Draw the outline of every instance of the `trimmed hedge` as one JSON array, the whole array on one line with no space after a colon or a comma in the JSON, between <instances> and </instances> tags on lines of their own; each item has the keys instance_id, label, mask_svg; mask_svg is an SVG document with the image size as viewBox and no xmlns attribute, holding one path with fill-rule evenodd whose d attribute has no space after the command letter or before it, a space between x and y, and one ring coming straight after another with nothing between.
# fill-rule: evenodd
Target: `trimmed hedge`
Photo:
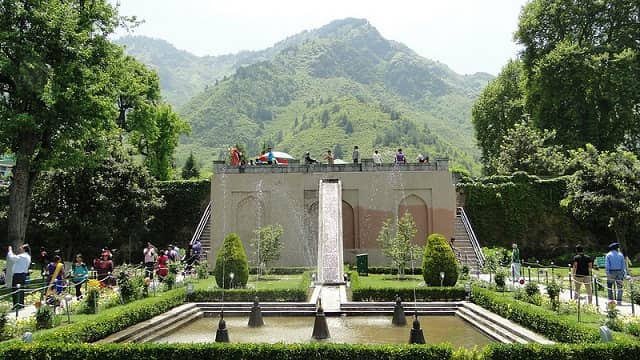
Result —
<instances>
[{"instance_id":1,"label":"trimmed hedge","mask_svg":"<svg viewBox=\"0 0 640 360\"><path fill-rule=\"evenodd\" d=\"M351 283L352 297L352 301L395 301L396 295L400 296L403 301L409 302L414 300L414 288L399 289L391 287L387 288L381 288L363 287L360 282L360 278L356 270L349 273ZM417 301L438 301L461 300L465 298L465 292L463 287L415 287L415 296Z\"/></svg>"},{"instance_id":2,"label":"trimmed hedge","mask_svg":"<svg viewBox=\"0 0 640 360\"><path fill-rule=\"evenodd\" d=\"M307 271L311 270L311 268L303 267L270 267L268 275L294 275L301 274ZM253 275L257 274L257 267L249 267L249 274Z\"/></svg>"},{"instance_id":3,"label":"trimmed hedge","mask_svg":"<svg viewBox=\"0 0 640 360\"><path fill-rule=\"evenodd\" d=\"M185 292L184 288L180 288L162 294L162 296L148 298L136 301L120 307L108 309L86 320L48 330L34 333L34 342L72 343L89 342L94 342L143 321L150 319L167 311L185 302Z\"/></svg>"},{"instance_id":4,"label":"trimmed hedge","mask_svg":"<svg viewBox=\"0 0 640 360\"><path fill-rule=\"evenodd\" d=\"M423 277L426 284L433 286L437 286L442 283L445 286L453 286L457 283L458 277L458 264L453 250L443 235L435 233L428 236L426 245L424 251L422 266L423 272ZM443 279L439 276L442 271L445 275Z\"/></svg>"},{"instance_id":5,"label":"trimmed hedge","mask_svg":"<svg viewBox=\"0 0 640 360\"><path fill-rule=\"evenodd\" d=\"M453 358L453 351L451 347L446 345L407 346L390 346L327 344L212 344L112 344L102 345L80 344L37 344L32 346L14 345L0 349L0 358L16 360L54 359L77 360L93 360L116 359L139 360L166 359L207 359L226 360L249 359L278 360L345 360L349 359L404 360L422 359L444 360Z\"/></svg>"},{"instance_id":6,"label":"trimmed hedge","mask_svg":"<svg viewBox=\"0 0 640 360\"><path fill-rule=\"evenodd\" d=\"M248 260L243 244L239 237L236 233L231 233L226 235L222 247L218 252L214 270L214 275L218 286L227 289L237 286L244 287L247 283L249 275ZM229 274L234 274L233 279Z\"/></svg>"},{"instance_id":7,"label":"trimmed hedge","mask_svg":"<svg viewBox=\"0 0 640 360\"><path fill-rule=\"evenodd\" d=\"M245 288L239 289L232 289L224 290L224 301L245 302L252 302L257 295L260 301L271 302L302 302L307 300L308 287L310 280L310 276L309 272L305 272L296 288L282 289L249 289ZM223 301L223 290L218 288L212 289L200 289L196 288L192 299L195 302L219 302Z\"/></svg>"},{"instance_id":8,"label":"trimmed hedge","mask_svg":"<svg viewBox=\"0 0 640 360\"><path fill-rule=\"evenodd\" d=\"M599 342L600 338L598 330L583 324L570 322L558 317L556 313L546 309L540 308L524 302L507 298L490 290L474 287L472 291L471 301L476 304L505 318L513 321L523 326L541 334L554 341L569 343L586 343Z\"/></svg>"},{"instance_id":9,"label":"trimmed hedge","mask_svg":"<svg viewBox=\"0 0 640 360\"><path fill-rule=\"evenodd\" d=\"M525 345L515 344L491 344L484 350L483 359L500 360L544 360L567 359L589 359L594 360L617 359L637 359L640 352L640 344L636 343L619 344L615 343L595 343L597 344L579 345L558 344L551 346L545 346L537 344L529 344Z\"/></svg>"},{"instance_id":10,"label":"trimmed hedge","mask_svg":"<svg viewBox=\"0 0 640 360\"><path fill-rule=\"evenodd\" d=\"M396 295L400 296L404 302L409 302L414 301L414 289L380 288L352 288L352 297L353 301L395 301ZM416 301L436 301L463 300L465 296L464 288L460 287L419 287L415 289Z\"/></svg>"},{"instance_id":11,"label":"trimmed hedge","mask_svg":"<svg viewBox=\"0 0 640 360\"><path fill-rule=\"evenodd\" d=\"M537 344L492 344L481 350L459 350L454 352L449 345L382 345L318 344L222 344L218 343L202 344L73 344L49 343L28 345L14 343L0 349L0 359L23 360L55 359L76 360L93 360L116 359L139 360L190 358L224 360L247 359L270 360L409 360L417 359L426 360L462 360L473 359L496 360L545 360L568 359L637 359L640 351L640 343L618 344L614 343L604 344L570 345L564 344L545 346Z\"/></svg>"}]
</instances>

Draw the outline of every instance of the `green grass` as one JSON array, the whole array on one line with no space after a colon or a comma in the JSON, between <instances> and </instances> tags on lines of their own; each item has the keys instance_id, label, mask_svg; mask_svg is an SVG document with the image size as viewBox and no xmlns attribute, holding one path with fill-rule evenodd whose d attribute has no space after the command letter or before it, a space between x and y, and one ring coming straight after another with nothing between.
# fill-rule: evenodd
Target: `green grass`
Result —
<instances>
[{"instance_id":1,"label":"green grass","mask_svg":"<svg viewBox=\"0 0 640 360\"><path fill-rule=\"evenodd\" d=\"M297 274L293 275L263 275L259 281L256 281L256 275L250 275L248 280L247 287L261 289L280 290L298 288L298 287L303 279L303 274ZM195 289L209 289L218 287L214 277L210 276L208 279L200 280L195 285Z\"/></svg>"},{"instance_id":2,"label":"green grass","mask_svg":"<svg viewBox=\"0 0 640 360\"><path fill-rule=\"evenodd\" d=\"M415 287L420 287L423 282L423 279L421 275L407 275L400 281L397 276L388 274L370 274L367 276L359 276L359 283L358 287L363 288L375 288L373 289L385 288L411 289Z\"/></svg>"}]
</instances>

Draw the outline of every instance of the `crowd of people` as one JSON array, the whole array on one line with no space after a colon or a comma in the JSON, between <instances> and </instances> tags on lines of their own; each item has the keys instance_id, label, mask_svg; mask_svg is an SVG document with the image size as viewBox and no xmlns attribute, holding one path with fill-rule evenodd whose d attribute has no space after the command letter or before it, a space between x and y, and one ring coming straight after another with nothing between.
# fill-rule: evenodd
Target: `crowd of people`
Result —
<instances>
[{"instance_id":1,"label":"crowd of people","mask_svg":"<svg viewBox=\"0 0 640 360\"><path fill-rule=\"evenodd\" d=\"M48 253L45 247L41 247L39 252L34 259L40 270L45 283L45 295L47 303L55 301L56 295L60 295L68 287L74 287L77 300L83 299L83 285L91 278L97 279L103 287L115 285L113 251L106 247L92 260L91 267L85 263L83 255L78 252L70 264L70 270L65 264L60 250L55 250L52 254ZM161 282L169 273L169 264L183 262L187 271L191 271L198 262L202 249L201 243L196 240L185 255L177 246L170 245L167 249L160 251L149 242L143 251L145 272L145 276L153 279L155 273ZM32 262L31 249L27 243L14 250L10 245L7 252L6 285L13 289L13 309L24 307L24 293L17 290L30 283L29 273Z\"/></svg>"}]
</instances>

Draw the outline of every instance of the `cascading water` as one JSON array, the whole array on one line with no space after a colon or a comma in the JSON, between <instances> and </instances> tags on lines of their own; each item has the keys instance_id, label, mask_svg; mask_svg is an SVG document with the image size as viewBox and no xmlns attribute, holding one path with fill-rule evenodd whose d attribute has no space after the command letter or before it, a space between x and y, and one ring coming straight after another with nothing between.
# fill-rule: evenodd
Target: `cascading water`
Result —
<instances>
[{"instance_id":1,"label":"cascading water","mask_svg":"<svg viewBox=\"0 0 640 360\"><path fill-rule=\"evenodd\" d=\"M343 259L342 202L342 184L340 180L334 179L325 179L320 181L319 191L318 232L318 282L322 284L335 284L344 282L342 269Z\"/></svg>"}]
</instances>

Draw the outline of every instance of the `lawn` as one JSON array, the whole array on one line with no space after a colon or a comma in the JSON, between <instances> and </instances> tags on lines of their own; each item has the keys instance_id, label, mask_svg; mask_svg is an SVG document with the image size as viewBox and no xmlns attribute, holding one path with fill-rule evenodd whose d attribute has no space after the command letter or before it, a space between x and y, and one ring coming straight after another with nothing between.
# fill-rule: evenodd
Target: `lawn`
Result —
<instances>
[{"instance_id":1,"label":"lawn","mask_svg":"<svg viewBox=\"0 0 640 360\"><path fill-rule=\"evenodd\" d=\"M370 274L367 276L359 276L357 287L362 288L372 288L376 289L381 288L389 288L391 287L401 289L411 289L424 286L424 283L422 275L405 275L402 279L398 279L398 276L386 274Z\"/></svg>"},{"instance_id":2,"label":"lawn","mask_svg":"<svg viewBox=\"0 0 640 360\"><path fill-rule=\"evenodd\" d=\"M258 290L262 289L279 290L298 288L303 280L303 278L307 274L296 274L292 275L262 275L258 281L255 275L250 275L247 285L247 288L258 289ZM210 276L208 279L200 280L195 284L195 289L208 289L219 288L214 277Z\"/></svg>"}]
</instances>

